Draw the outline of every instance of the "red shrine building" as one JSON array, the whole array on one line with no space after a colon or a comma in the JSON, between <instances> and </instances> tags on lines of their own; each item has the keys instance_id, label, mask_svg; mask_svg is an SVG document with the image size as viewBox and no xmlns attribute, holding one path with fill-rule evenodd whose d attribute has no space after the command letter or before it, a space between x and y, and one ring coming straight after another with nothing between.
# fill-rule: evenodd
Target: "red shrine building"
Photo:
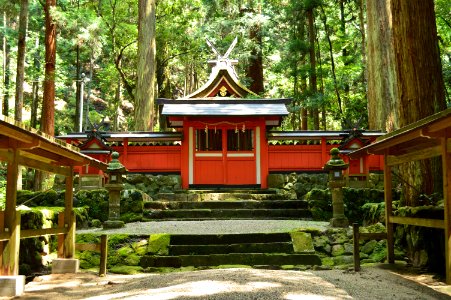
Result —
<instances>
[{"instance_id":1,"label":"red shrine building","mask_svg":"<svg viewBox=\"0 0 451 300\"><path fill-rule=\"evenodd\" d=\"M194 93L178 99L158 99L162 116L171 132L136 132L120 133L93 131L85 133L74 133L58 137L72 144L78 145L83 153L105 162L109 161L111 152L115 151L119 152L121 161L130 172L139 173L181 174L183 188L210 186L243 186L267 188L267 178L270 173L293 172L320 172L329 158L329 150L334 147L341 148L344 158L350 165L347 175L362 179L371 171L380 171L383 165L380 156L363 157L357 160L350 160L345 154L373 142L382 132L352 131L272 131L272 128L280 126L283 117L288 115L287 105L291 99L261 99L255 94L240 83L234 68L237 61L227 58L234 46L235 42L222 57L213 46L217 58L208 62L212 68L208 81ZM98 173L94 169L80 168L80 175Z\"/></svg>"}]
</instances>

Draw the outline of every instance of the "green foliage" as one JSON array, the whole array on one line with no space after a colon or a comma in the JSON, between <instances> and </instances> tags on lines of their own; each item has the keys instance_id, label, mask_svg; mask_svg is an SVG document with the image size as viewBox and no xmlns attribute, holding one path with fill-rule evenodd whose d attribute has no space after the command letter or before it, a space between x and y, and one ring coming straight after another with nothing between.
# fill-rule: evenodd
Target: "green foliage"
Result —
<instances>
[{"instance_id":1,"label":"green foliage","mask_svg":"<svg viewBox=\"0 0 451 300\"><path fill-rule=\"evenodd\" d=\"M105 190L96 190L88 191L82 190L75 194L75 206L80 207L85 207L89 210L89 217L98 219L103 222L108 219L108 215L109 199L108 192Z\"/></svg>"}]
</instances>

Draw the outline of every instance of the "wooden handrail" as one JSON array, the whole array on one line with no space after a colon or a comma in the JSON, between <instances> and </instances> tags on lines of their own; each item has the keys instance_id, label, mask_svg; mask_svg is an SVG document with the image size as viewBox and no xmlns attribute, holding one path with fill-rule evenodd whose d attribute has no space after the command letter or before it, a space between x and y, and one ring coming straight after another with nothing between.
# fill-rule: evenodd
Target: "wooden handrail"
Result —
<instances>
[{"instance_id":1,"label":"wooden handrail","mask_svg":"<svg viewBox=\"0 0 451 300\"><path fill-rule=\"evenodd\" d=\"M31 229L21 230L21 231L20 235L21 239L26 238L38 237L44 235L54 235L65 234L68 232L67 228L45 228L43 229Z\"/></svg>"}]
</instances>

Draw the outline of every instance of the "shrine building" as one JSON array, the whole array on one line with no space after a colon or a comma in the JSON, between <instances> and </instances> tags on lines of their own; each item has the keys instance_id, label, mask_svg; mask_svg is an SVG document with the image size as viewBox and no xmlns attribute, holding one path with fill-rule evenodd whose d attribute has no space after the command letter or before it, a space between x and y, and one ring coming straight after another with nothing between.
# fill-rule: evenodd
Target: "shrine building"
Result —
<instances>
[{"instance_id":1,"label":"shrine building","mask_svg":"<svg viewBox=\"0 0 451 300\"><path fill-rule=\"evenodd\" d=\"M223 56L213 47L217 58L208 62L212 68L208 81L201 87L190 95L177 99L158 99L161 115L172 132L106 132L94 131L82 133L72 133L58 138L79 146L82 152L102 161L109 162L111 151L119 152L121 161L130 172L139 173L180 174L184 190L193 187L244 187L267 188L267 178L270 173L291 172L321 172L324 165L329 160L329 150L334 147L341 147L344 159L351 164L347 175L363 181L370 171L380 171L383 165L379 156L370 156L351 161L345 154L370 143L383 133L356 130L340 131L272 131L272 128L280 126L283 118L289 115L287 107L291 99L263 99L245 87L239 80L234 68L237 61L228 57L236 42L236 40ZM95 176L97 171L87 168L79 170L81 176Z\"/></svg>"}]
</instances>

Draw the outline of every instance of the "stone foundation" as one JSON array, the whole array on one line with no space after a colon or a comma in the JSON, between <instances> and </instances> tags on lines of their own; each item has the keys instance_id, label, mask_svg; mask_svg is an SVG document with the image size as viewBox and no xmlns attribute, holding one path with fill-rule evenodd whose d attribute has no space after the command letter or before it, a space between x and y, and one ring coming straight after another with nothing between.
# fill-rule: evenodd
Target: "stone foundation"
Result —
<instances>
[{"instance_id":1,"label":"stone foundation","mask_svg":"<svg viewBox=\"0 0 451 300\"><path fill-rule=\"evenodd\" d=\"M13 297L20 296L24 293L25 285L25 276L23 275L19 275L17 276L0 276L0 297Z\"/></svg>"},{"instance_id":2,"label":"stone foundation","mask_svg":"<svg viewBox=\"0 0 451 300\"><path fill-rule=\"evenodd\" d=\"M63 259L57 258L59 259L54 259L52 262L52 274L58 274L73 273L77 273L79 269L79 260L77 259Z\"/></svg>"}]
</instances>

